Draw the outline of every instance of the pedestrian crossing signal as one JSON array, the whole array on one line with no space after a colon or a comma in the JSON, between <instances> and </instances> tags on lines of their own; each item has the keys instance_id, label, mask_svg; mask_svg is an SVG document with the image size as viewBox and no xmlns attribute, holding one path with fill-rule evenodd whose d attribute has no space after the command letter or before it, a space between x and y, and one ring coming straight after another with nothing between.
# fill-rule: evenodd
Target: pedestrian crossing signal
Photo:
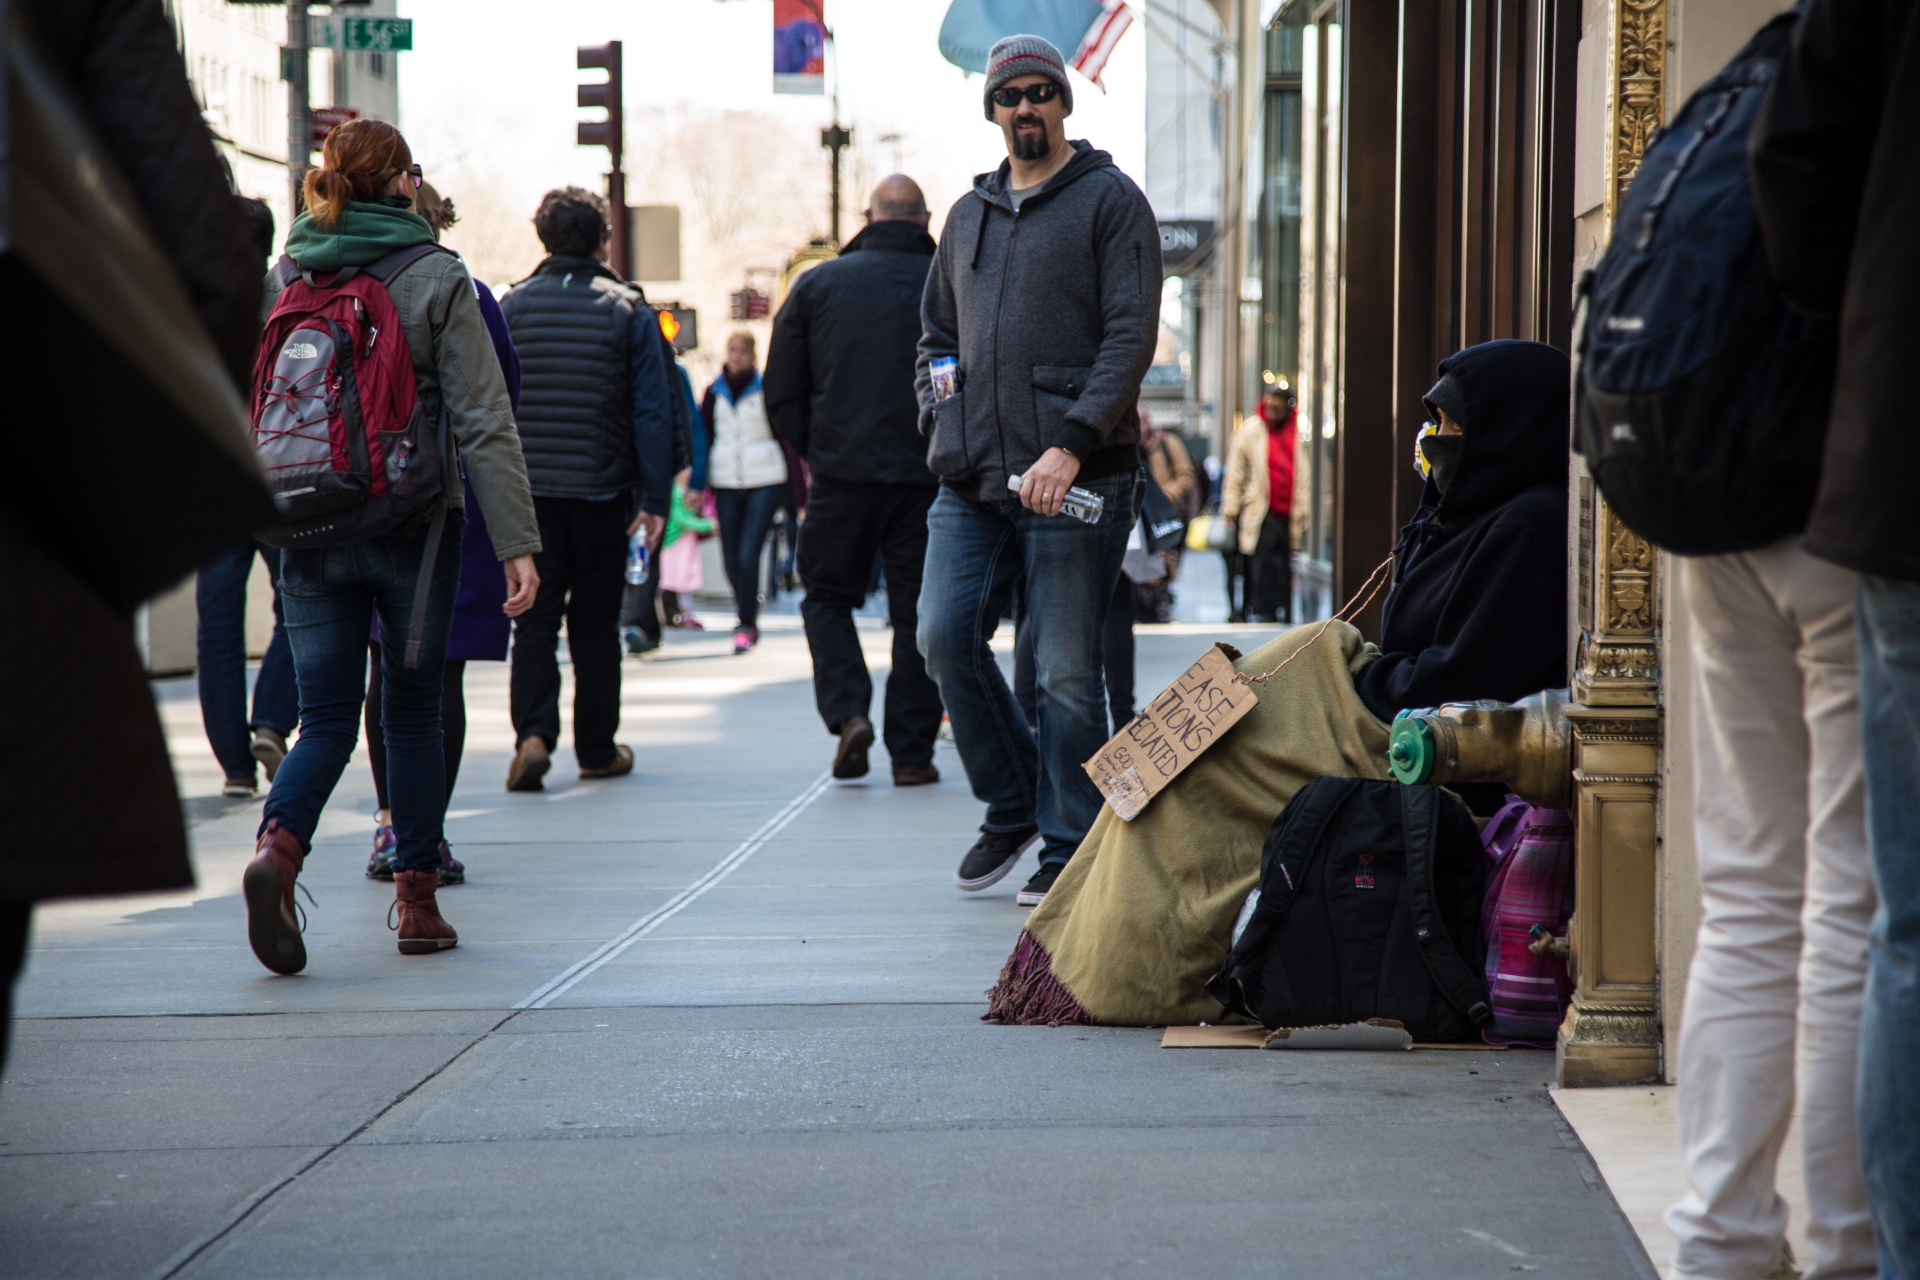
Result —
<instances>
[{"instance_id":1,"label":"pedestrian crossing signal","mask_svg":"<svg viewBox=\"0 0 1920 1280\"><path fill-rule=\"evenodd\" d=\"M661 305L656 308L661 331L676 351L684 351L696 348L698 344L697 313L695 309L669 305Z\"/></svg>"}]
</instances>

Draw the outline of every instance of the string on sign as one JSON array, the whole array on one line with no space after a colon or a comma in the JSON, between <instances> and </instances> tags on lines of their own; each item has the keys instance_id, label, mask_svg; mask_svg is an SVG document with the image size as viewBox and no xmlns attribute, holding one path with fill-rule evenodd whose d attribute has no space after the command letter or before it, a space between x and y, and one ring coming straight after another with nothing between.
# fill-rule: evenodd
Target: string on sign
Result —
<instances>
[{"instance_id":1,"label":"string on sign","mask_svg":"<svg viewBox=\"0 0 1920 1280\"><path fill-rule=\"evenodd\" d=\"M1334 621L1349 622L1367 607L1390 581L1393 558L1391 554L1370 573L1353 597L1338 611L1323 622L1313 636L1274 668L1257 675L1235 672L1234 681L1251 686L1264 684L1318 642Z\"/></svg>"}]
</instances>

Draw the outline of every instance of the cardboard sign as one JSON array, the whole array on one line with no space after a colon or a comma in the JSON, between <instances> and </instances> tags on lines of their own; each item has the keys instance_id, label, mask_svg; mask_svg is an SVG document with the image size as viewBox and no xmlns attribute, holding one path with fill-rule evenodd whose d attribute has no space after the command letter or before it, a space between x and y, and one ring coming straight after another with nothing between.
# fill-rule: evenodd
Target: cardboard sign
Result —
<instances>
[{"instance_id":1,"label":"cardboard sign","mask_svg":"<svg viewBox=\"0 0 1920 1280\"><path fill-rule=\"evenodd\" d=\"M1232 662L1241 654L1224 642L1211 648L1133 720L1126 725L1084 767L1118 817L1130 821L1173 779L1246 714L1258 702L1254 688L1235 680Z\"/></svg>"}]
</instances>

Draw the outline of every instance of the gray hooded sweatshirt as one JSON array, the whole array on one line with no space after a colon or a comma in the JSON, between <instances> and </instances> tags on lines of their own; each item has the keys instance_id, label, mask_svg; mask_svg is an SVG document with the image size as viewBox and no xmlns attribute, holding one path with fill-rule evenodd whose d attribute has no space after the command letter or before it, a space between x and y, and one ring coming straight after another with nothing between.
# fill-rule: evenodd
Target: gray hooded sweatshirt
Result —
<instances>
[{"instance_id":1,"label":"gray hooded sweatshirt","mask_svg":"<svg viewBox=\"0 0 1920 1280\"><path fill-rule=\"evenodd\" d=\"M1059 445L1081 459L1081 478L1117 474L1137 466L1137 396L1156 345L1162 277L1157 221L1144 195L1104 151L1074 140L1075 156L1042 187L1025 195L1017 213L1007 194L1010 164L976 178L973 190L950 209L924 292L916 377L921 433L929 437L928 465L942 481L977 501L1008 499L1007 476L1023 473L1047 448ZM936 404L931 400L929 364L942 355L958 359L960 392Z\"/></svg>"}]
</instances>

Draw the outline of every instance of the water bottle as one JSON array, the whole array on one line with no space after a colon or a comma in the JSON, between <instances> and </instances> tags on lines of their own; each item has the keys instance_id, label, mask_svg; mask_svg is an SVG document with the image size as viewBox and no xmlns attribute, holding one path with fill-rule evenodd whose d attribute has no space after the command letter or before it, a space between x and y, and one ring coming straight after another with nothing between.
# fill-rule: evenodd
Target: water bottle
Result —
<instances>
[{"instance_id":1,"label":"water bottle","mask_svg":"<svg viewBox=\"0 0 1920 1280\"><path fill-rule=\"evenodd\" d=\"M1062 503L1060 514L1070 516L1088 524L1097 524L1101 519L1104 509L1104 497L1098 493L1078 486L1071 486ZM1008 489L1016 494L1021 490L1024 475L1011 475L1008 480Z\"/></svg>"},{"instance_id":2,"label":"water bottle","mask_svg":"<svg viewBox=\"0 0 1920 1280\"><path fill-rule=\"evenodd\" d=\"M932 399L935 404L945 400L959 392L959 374L957 360L953 357L937 357L930 362L929 369Z\"/></svg>"},{"instance_id":3,"label":"water bottle","mask_svg":"<svg viewBox=\"0 0 1920 1280\"><path fill-rule=\"evenodd\" d=\"M631 542L624 573L626 583L633 585L641 585L647 582L650 576L650 554L644 537L637 537Z\"/></svg>"}]
</instances>

